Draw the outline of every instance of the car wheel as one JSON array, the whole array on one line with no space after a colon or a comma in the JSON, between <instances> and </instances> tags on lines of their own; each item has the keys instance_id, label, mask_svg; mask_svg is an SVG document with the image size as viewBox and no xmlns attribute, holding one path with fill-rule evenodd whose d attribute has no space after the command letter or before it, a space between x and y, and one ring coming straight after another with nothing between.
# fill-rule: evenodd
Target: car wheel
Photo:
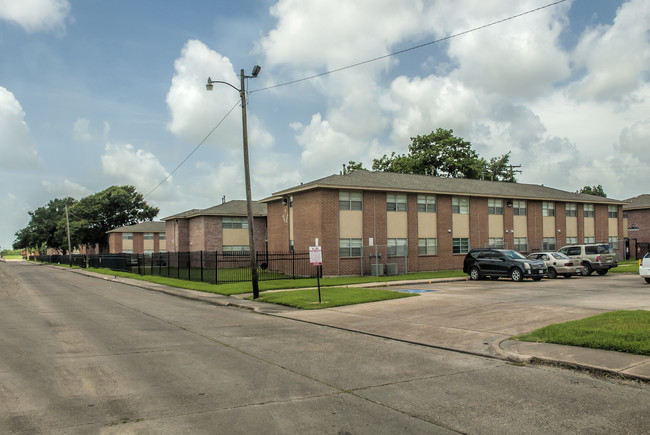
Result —
<instances>
[{"instance_id":1,"label":"car wheel","mask_svg":"<svg viewBox=\"0 0 650 435\"><path fill-rule=\"evenodd\" d=\"M597 274L601 276L602 276L607 274L609 269L601 269L597 271Z\"/></svg>"},{"instance_id":2,"label":"car wheel","mask_svg":"<svg viewBox=\"0 0 650 435\"><path fill-rule=\"evenodd\" d=\"M552 279L556 279L558 275L556 270L553 268L549 268L547 272L548 277Z\"/></svg>"},{"instance_id":3,"label":"car wheel","mask_svg":"<svg viewBox=\"0 0 650 435\"><path fill-rule=\"evenodd\" d=\"M589 276L593 273L593 269L589 263L585 262L584 264L583 262L583 268L582 275L585 276Z\"/></svg>"},{"instance_id":4,"label":"car wheel","mask_svg":"<svg viewBox=\"0 0 650 435\"><path fill-rule=\"evenodd\" d=\"M523 279L523 274L520 269L519 269L515 267L510 272L510 276L513 281L518 282L522 281Z\"/></svg>"},{"instance_id":5,"label":"car wheel","mask_svg":"<svg viewBox=\"0 0 650 435\"><path fill-rule=\"evenodd\" d=\"M650 284L650 278L646 278L648 277L644 278L646 282L646 283Z\"/></svg>"},{"instance_id":6,"label":"car wheel","mask_svg":"<svg viewBox=\"0 0 650 435\"><path fill-rule=\"evenodd\" d=\"M564 278L568 278L567 279L572 277L573 276L569 274L565 274L564 276L563 274Z\"/></svg>"},{"instance_id":7,"label":"car wheel","mask_svg":"<svg viewBox=\"0 0 650 435\"><path fill-rule=\"evenodd\" d=\"M536 277L533 277L532 280L535 281L541 281L542 279L542 277L540 276Z\"/></svg>"},{"instance_id":8,"label":"car wheel","mask_svg":"<svg viewBox=\"0 0 650 435\"><path fill-rule=\"evenodd\" d=\"M480 278L480 272L478 268L476 267L472 267L470 270L469 275L471 280L479 280Z\"/></svg>"}]
</instances>

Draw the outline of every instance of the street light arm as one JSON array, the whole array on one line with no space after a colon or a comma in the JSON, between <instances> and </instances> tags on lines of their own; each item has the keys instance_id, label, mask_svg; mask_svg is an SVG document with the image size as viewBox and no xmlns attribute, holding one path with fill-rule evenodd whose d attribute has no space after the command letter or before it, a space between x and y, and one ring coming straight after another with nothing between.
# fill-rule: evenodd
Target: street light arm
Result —
<instances>
[{"instance_id":1,"label":"street light arm","mask_svg":"<svg viewBox=\"0 0 650 435\"><path fill-rule=\"evenodd\" d=\"M223 84L227 85L236 90L236 91L241 93L241 90L233 85L225 81L213 80L209 77L206 85L206 89L209 91L213 90L213 84L217 83L218 84Z\"/></svg>"}]
</instances>

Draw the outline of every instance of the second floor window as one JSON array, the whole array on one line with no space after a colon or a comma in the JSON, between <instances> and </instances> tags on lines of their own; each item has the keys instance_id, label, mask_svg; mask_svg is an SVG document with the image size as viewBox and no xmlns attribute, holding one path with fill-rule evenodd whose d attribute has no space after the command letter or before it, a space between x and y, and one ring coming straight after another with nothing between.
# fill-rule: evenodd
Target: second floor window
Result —
<instances>
[{"instance_id":1,"label":"second floor window","mask_svg":"<svg viewBox=\"0 0 650 435\"><path fill-rule=\"evenodd\" d=\"M452 197L452 214L469 214L469 198L465 197Z\"/></svg>"},{"instance_id":2,"label":"second floor window","mask_svg":"<svg viewBox=\"0 0 650 435\"><path fill-rule=\"evenodd\" d=\"M585 204L584 207L584 216L585 218L589 217L593 218L594 216L594 205L592 204Z\"/></svg>"},{"instance_id":3,"label":"second floor window","mask_svg":"<svg viewBox=\"0 0 650 435\"><path fill-rule=\"evenodd\" d=\"M503 213L503 201L500 199L488 199L488 214L495 215L502 215Z\"/></svg>"},{"instance_id":4,"label":"second floor window","mask_svg":"<svg viewBox=\"0 0 650 435\"><path fill-rule=\"evenodd\" d=\"M542 215L546 217L550 217L555 216L555 204L552 202L543 202L542 205Z\"/></svg>"},{"instance_id":5,"label":"second floor window","mask_svg":"<svg viewBox=\"0 0 650 435\"><path fill-rule=\"evenodd\" d=\"M154 234L152 233L144 233L143 235L143 239L146 240L154 240Z\"/></svg>"},{"instance_id":6,"label":"second floor window","mask_svg":"<svg viewBox=\"0 0 650 435\"><path fill-rule=\"evenodd\" d=\"M387 204L387 211L406 211L407 198L406 194L396 194L388 193L386 198Z\"/></svg>"},{"instance_id":7,"label":"second floor window","mask_svg":"<svg viewBox=\"0 0 650 435\"><path fill-rule=\"evenodd\" d=\"M436 195L418 195L418 212L422 212L435 213L437 209L436 208Z\"/></svg>"},{"instance_id":8,"label":"second floor window","mask_svg":"<svg viewBox=\"0 0 650 435\"><path fill-rule=\"evenodd\" d=\"M125 240L133 240L133 233L122 233L122 239Z\"/></svg>"},{"instance_id":9,"label":"second floor window","mask_svg":"<svg viewBox=\"0 0 650 435\"><path fill-rule=\"evenodd\" d=\"M243 217L224 217L222 222L224 229L248 229L248 222L247 218Z\"/></svg>"},{"instance_id":10,"label":"second floor window","mask_svg":"<svg viewBox=\"0 0 650 435\"><path fill-rule=\"evenodd\" d=\"M362 192L358 192L341 191L339 194L339 210L362 210Z\"/></svg>"},{"instance_id":11,"label":"second floor window","mask_svg":"<svg viewBox=\"0 0 650 435\"><path fill-rule=\"evenodd\" d=\"M565 208L565 212L567 217L576 217L577 215L577 204L575 203L566 203Z\"/></svg>"},{"instance_id":12,"label":"second floor window","mask_svg":"<svg viewBox=\"0 0 650 435\"><path fill-rule=\"evenodd\" d=\"M526 216L527 214L527 205L525 200L514 200L513 203L513 215L518 216Z\"/></svg>"},{"instance_id":13,"label":"second floor window","mask_svg":"<svg viewBox=\"0 0 650 435\"><path fill-rule=\"evenodd\" d=\"M608 208L608 217L611 218L618 218L618 209L616 205L609 205Z\"/></svg>"}]
</instances>

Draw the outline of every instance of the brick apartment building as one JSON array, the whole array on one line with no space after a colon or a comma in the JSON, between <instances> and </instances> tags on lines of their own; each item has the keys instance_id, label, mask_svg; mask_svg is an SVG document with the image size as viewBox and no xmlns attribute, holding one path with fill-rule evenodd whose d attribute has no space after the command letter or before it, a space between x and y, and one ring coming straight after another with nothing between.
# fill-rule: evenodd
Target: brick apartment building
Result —
<instances>
[{"instance_id":1,"label":"brick apartment building","mask_svg":"<svg viewBox=\"0 0 650 435\"><path fill-rule=\"evenodd\" d=\"M643 194L638 196L624 200L630 204L623 205L623 209L626 217L626 227L630 241L630 247L631 257L640 258L649 250L647 244L650 243L650 194ZM644 246L636 246L638 245L646 245Z\"/></svg>"},{"instance_id":2,"label":"brick apartment building","mask_svg":"<svg viewBox=\"0 0 650 435\"><path fill-rule=\"evenodd\" d=\"M383 273L386 267L390 272L460 269L466 253L472 248L489 246L510 248L523 252L557 249L567 243L610 242L615 248L625 236L622 201L589 195L573 193L537 185L378 172L359 170L350 174L330 176L281 191L262 201L267 204L268 247L270 251L306 250L318 240L323 252L323 274L328 276Z\"/></svg>"},{"instance_id":3,"label":"brick apartment building","mask_svg":"<svg viewBox=\"0 0 650 435\"><path fill-rule=\"evenodd\" d=\"M249 238L246 201L242 200L232 200L204 210L193 209L163 219L167 236L169 252L192 252L205 251L232 252L249 251ZM266 247L266 204L253 202L255 246L257 251L264 251Z\"/></svg>"},{"instance_id":4,"label":"brick apartment building","mask_svg":"<svg viewBox=\"0 0 650 435\"><path fill-rule=\"evenodd\" d=\"M165 222L155 221L149 221L118 228L107 232L109 236L109 254L121 253L148 254L166 252L166 243Z\"/></svg>"}]
</instances>

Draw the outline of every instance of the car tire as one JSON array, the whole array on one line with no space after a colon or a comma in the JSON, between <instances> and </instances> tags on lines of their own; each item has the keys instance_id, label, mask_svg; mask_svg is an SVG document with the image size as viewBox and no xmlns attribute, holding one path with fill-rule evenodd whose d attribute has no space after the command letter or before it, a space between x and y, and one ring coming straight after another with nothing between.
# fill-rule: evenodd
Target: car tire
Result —
<instances>
[{"instance_id":1,"label":"car tire","mask_svg":"<svg viewBox=\"0 0 650 435\"><path fill-rule=\"evenodd\" d=\"M540 276L536 277L533 277L532 280L535 281L541 281L542 279L542 277Z\"/></svg>"},{"instance_id":2,"label":"car tire","mask_svg":"<svg viewBox=\"0 0 650 435\"><path fill-rule=\"evenodd\" d=\"M479 269L476 267L472 267L469 272L470 279L475 281L480 279L481 278Z\"/></svg>"},{"instance_id":3,"label":"car tire","mask_svg":"<svg viewBox=\"0 0 650 435\"><path fill-rule=\"evenodd\" d=\"M558 275L556 270L555 269L551 267L552 268L549 268L547 272L548 278L552 279L556 279Z\"/></svg>"},{"instance_id":4,"label":"car tire","mask_svg":"<svg viewBox=\"0 0 650 435\"><path fill-rule=\"evenodd\" d=\"M650 278L646 278L648 277L644 278L646 282L646 283L650 284Z\"/></svg>"},{"instance_id":5,"label":"car tire","mask_svg":"<svg viewBox=\"0 0 650 435\"><path fill-rule=\"evenodd\" d=\"M516 282L519 282L523 280L523 275L522 271L518 268L514 267L516 268L511 269L510 274L511 279Z\"/></svg>"},{"instance_id":6,"label":"car tire","mask_svg":"<svg viewBox=\"0 0 650 435\"><path fill-rule=\"evenodd\" d=\"M599 276L603 276L607 274L609 269L601 269L597 271L597 273Z\"/></svg>"},{"instance_id":7,"label":"car tire","mask_svg":"<svg viewBox=\"0 0 650 435\"><path fill-rule=\"evenodd\" d=\"M583 262L583 270L582 275L585 276L589 276L593 273L593 269L591 265L589 263L585 262L584 264Z\"/></svg>"}]
</instances>

